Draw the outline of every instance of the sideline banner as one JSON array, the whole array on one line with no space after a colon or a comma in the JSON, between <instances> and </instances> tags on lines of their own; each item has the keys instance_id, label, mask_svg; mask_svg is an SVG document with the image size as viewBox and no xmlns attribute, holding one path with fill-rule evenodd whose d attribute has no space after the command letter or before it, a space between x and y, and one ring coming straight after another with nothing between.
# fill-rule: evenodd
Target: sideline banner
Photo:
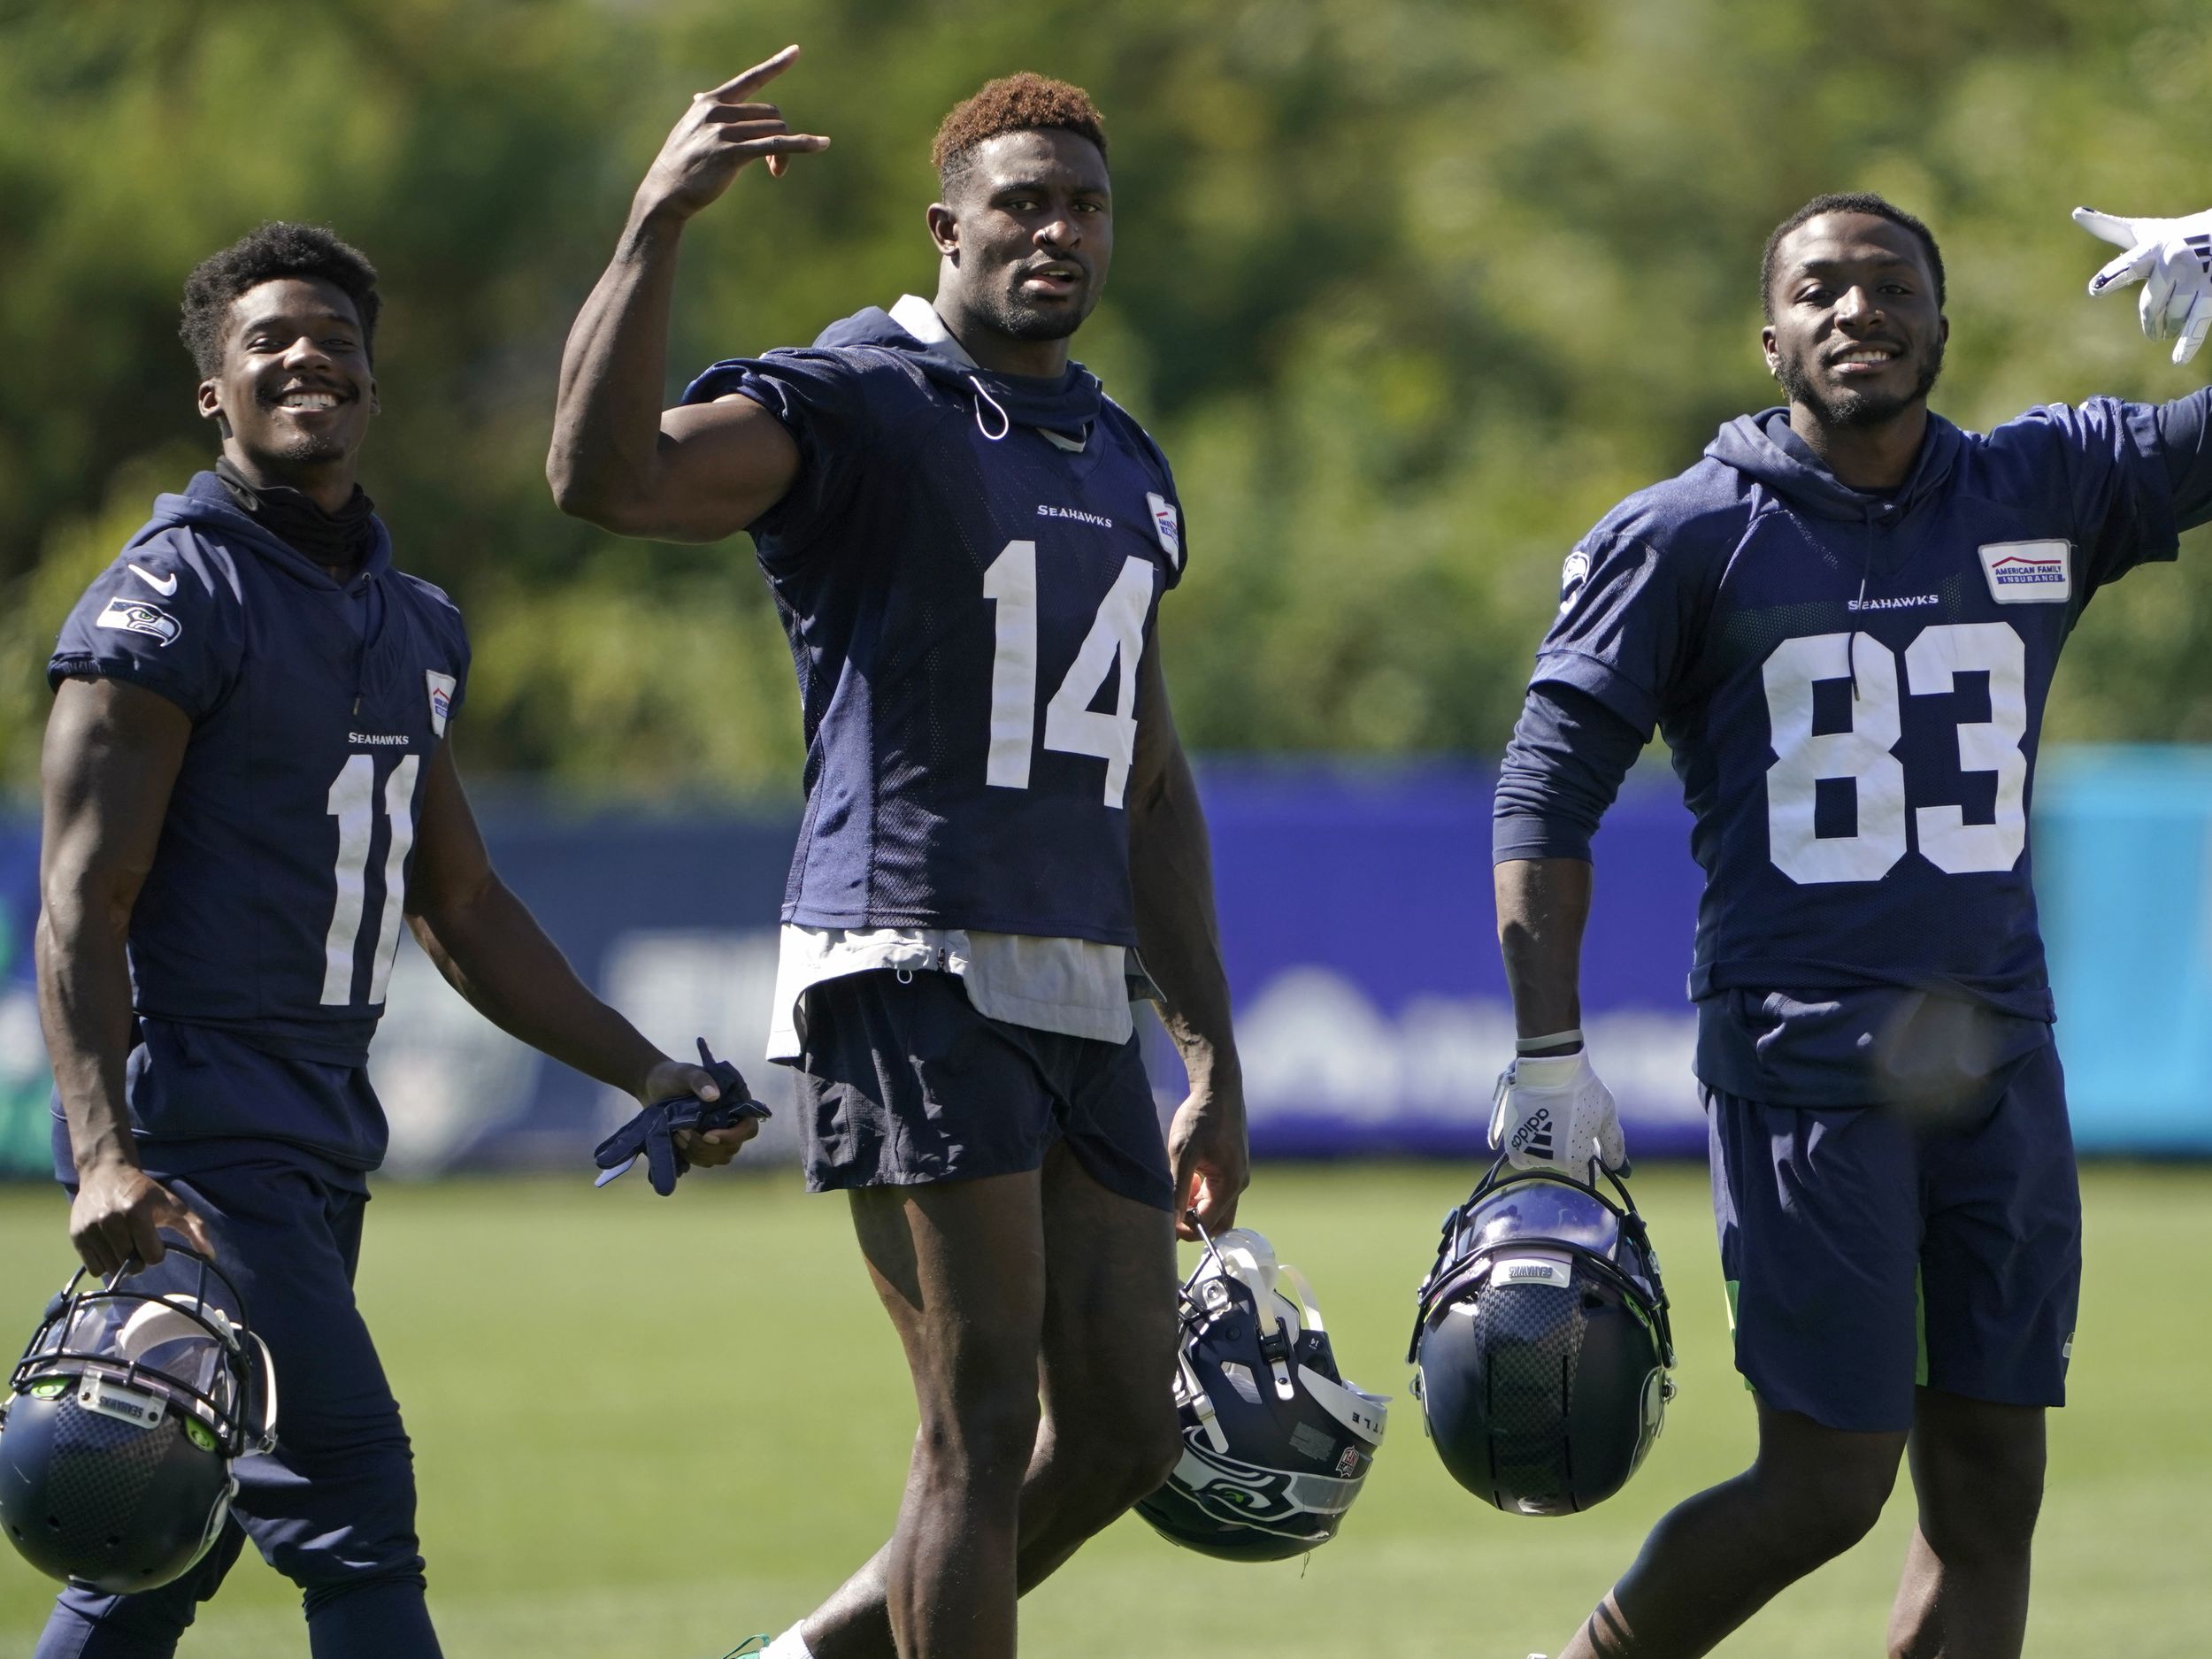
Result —
<instances>
[{"instance_id":1,"label":"sideline banner","mask_svg":"<svg viewBox=\"0 0 2212 1659\"><path fill-rule=\"evenodd\" d=\"M1480 1157L1494 1076L1511 1051L1512 1025L1494 940L1489 866L1490 777L1468 768L1282 767L1215 762L1202 774L1256 1150L1262 1157L1391 1154ZM2212 1154L2212 752L2115 749L2054 754L2045 764L2037 803L2036 856L2078 1141L2085 1150ZM778 1111L752 1156L795 1158L787 1072L759 1060L776 969L775 921L794 825L757 819L567 816L524 798L486 816L497 864L589 981L672 1053L704 1033ZM1607 819L1596 843L1597 898L1585 949L1585 1024L1599 1068L1617 1094L1635 1156L1701 1156L1703 1127L1691 1070L1695 1025L1684 992L1700 877L1686 852L1688 821L1670 778L1639 773ZM468 1009L405 940L372 1070L392 1122L392 1170L422 1175L457 1167L583 1169L590 1145L631 1110L622 1098L517 1044ZM29 963L37 849L30 825L0 822L0 1172L47 1173L47 1079ZM1164 1111L1180 1094L1171 1048L1154 1033L1155 1072Z\"/></svg>"},{"instance_id":2,"label":"sideline banner","mask_svg":"<svg viewBox=\"0 0 2212 1659\"><path fill-rule=\"evenodd\" d=\"M1490 859L1492 777L1466 769L1287 770L1213 764L1202 778L1256 1152L1316 1157L1343 1151L1483 1156L1495 1076L1513 1053L1514 1025L1495 940ZM1688 817L1669 786L1626 788L1596 840L1597 895L1584 949L1584 1025L1594 1063L1617 1096L1632 1156L1702 1155L1705 1128L1691 1071L1696 1022L1684 995L1701 876L1687 853Z\"/></svg>"}]
</instances>

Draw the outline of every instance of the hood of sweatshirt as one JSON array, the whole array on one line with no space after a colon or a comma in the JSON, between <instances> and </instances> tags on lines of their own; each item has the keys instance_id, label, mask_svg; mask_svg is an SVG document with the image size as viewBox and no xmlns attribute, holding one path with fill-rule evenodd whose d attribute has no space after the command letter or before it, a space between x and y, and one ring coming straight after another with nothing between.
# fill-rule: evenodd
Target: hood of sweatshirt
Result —
<instances>
[{"instance_id":1,"label":"hood of sweatshirt","mask_svg":"<svg viewBox=\"0 0 2212 1659\"><path fill-rule=\"evenodd\" d=\"M872 306L828 326L814 342L818 348L875 347L897 351L909 357L933 385L976 405L979 423L988 433L1017 426L1035 427L1081 444L1104 402L1102 382L1080 363L1071 360L1056 378L1000 375L981 368L957 342L927 301L911 295L903 296L889 311Z\"/></svg>"},{"instance_id":2,"label":"hood of sweatshirt","mask_svg":"<svg viewBox=\"0 0 2212 1659\"><path fill-rule=\"evenodd\" d=\"M1748 477L1786 502L1793 510L1814 517L1859 523L1901 518L1942 487L1956 462L1962 439L1958 428L1932 411L1913 469L1900 489L1887 494L1856 490L1840 481L1790 428L1788 409L1778 407L1740 417L1723 426L1704 451L1705 456Z\"/></svg>"},{"instance_id":3,"label":"hood of sweatshirt","mask_svg":"<svg viewBox=\"0 0 2212 1659\"><path fill-rule=\"evenodd\" d=\"M196 473L182 494L163 493L157 496L150 522L134 537L131 545L136 547L173 527L188 527L221 539L228 545L250 550L283 575L303 585L333 590L340 588L326 571L240 510L217 474L211 471ZM389 572L392 558L389 535L378 519L373 547L345 588L349 590L366 580L381 578Z\"/></svg>"}]
</instances>

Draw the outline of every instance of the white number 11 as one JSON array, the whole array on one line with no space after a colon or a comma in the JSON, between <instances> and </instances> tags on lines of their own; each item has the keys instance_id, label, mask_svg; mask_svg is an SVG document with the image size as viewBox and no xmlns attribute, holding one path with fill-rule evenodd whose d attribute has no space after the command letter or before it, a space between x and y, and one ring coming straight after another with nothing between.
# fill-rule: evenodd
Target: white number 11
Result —
<instances>
[{"instance_id":1,"label":"white number 11","mask_svg":"<svg viewBox=\"0 0 2212 1659\"><path fill-rule=\"evenodd\" d=\"M1043 749L1105 759L1103 804L1122 808L1134 750L1136 680L1155 576L1151 564L1130 556L1103 601L1068 672L1046 708ZM1026 789L1030 785L1038 675L1038 602L1036 544L1033 540L1010 541L984 572L983 593L997 607L986 783L994 787ZM1117 664L1119 671L1113 712L1094 710L1090 705Z\"/></svg>"},{"instance_id":2,"label":"white number 11","mask_svg":"<svg viewBox=\"0 0 2212 1659\"><path fill-rule=\"evenodd\" d=\"M354 1004L355 955L365 904L365 875L373 825L375 755L357 752L349 757L329 791L327 812L339 820L334 913L326 941L326 972L320 1000L325 1006ZM404 895L404 867L415 829L411 803L419 759L411 753L400 760L387 780L383 803L391 834L385 868L384 895L365 1002L382 1003L396 956Z\"/></svg>"}]
</instances>

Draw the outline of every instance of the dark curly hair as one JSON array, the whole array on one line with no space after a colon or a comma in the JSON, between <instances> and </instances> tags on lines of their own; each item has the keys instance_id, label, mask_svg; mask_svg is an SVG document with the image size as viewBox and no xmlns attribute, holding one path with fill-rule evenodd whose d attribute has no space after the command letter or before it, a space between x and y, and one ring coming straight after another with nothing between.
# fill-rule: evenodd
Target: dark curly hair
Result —
<instances>
[{"instance_id":1,"label":"dark curly hair","mask_svg":"<svg viewBox=\"0 0 2212 1659\"><path fill-rule=\"evenodd\" d=\"M325 228L273 220L264 224L229 247L206 258L188 275L184 287L180 334L203 376L211 376L220 369L229 307L239 296L265 282L295 277L326 280L351 299L361 321L364 353L373 361L374 331L380 308L376 271L365 255Z\"/></svg>"},{"instance_id":2,"label":"dark curly hair","mask_svg":"<svg viewBox=\"0 0 2212 1659\"><path fill-rule=\"evenodd\" d=\"M1761 280L1763 313L1770 322L1774 319L1772 295L1779 246L1786 235L1814 218L1833 212L1854 212L1883 218L1912 234L1924 248L1932 277L1939 311L1945 302L1945 267L1937 242L1928 227L1919 219L1873 193L1831 193L1814 197L1775 227L1767 240L1762 259Z\"/></svg>"},{"instance_id":3,"label":"dark curly hair","mask_svg":"<svg viewBox=\"0 0 2212 1659\"><path fill-rule=\"evenodd\" d=\"M990 81L946 115L935 136L931 158L948 196L966 174L973 150L986 141L1010 132L1053 129L1071 131L1092 142L1104 157L1109 147L1102 116L1087 92L1073 85L1025 71Z\"/></svg>"}]
</instances>

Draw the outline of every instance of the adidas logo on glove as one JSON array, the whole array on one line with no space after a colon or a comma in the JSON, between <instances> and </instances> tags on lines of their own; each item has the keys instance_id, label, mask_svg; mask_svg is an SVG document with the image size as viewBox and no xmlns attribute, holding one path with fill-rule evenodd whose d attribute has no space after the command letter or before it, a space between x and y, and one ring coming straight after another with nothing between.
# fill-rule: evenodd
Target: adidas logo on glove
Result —
<instances>
[{"instance_id":1,"label":"adidas logo on glove","mask_svg":"<svg viewBox=\"0 0 2212 1659\"><path fill-rule=\"evenodd\" d=\"M1540 1109L1517 1128L1510 1141L1514 1150L1547 1159L1553 1156L1552 1118L1548 1110Z\"/></svg>"}]
</instances>

